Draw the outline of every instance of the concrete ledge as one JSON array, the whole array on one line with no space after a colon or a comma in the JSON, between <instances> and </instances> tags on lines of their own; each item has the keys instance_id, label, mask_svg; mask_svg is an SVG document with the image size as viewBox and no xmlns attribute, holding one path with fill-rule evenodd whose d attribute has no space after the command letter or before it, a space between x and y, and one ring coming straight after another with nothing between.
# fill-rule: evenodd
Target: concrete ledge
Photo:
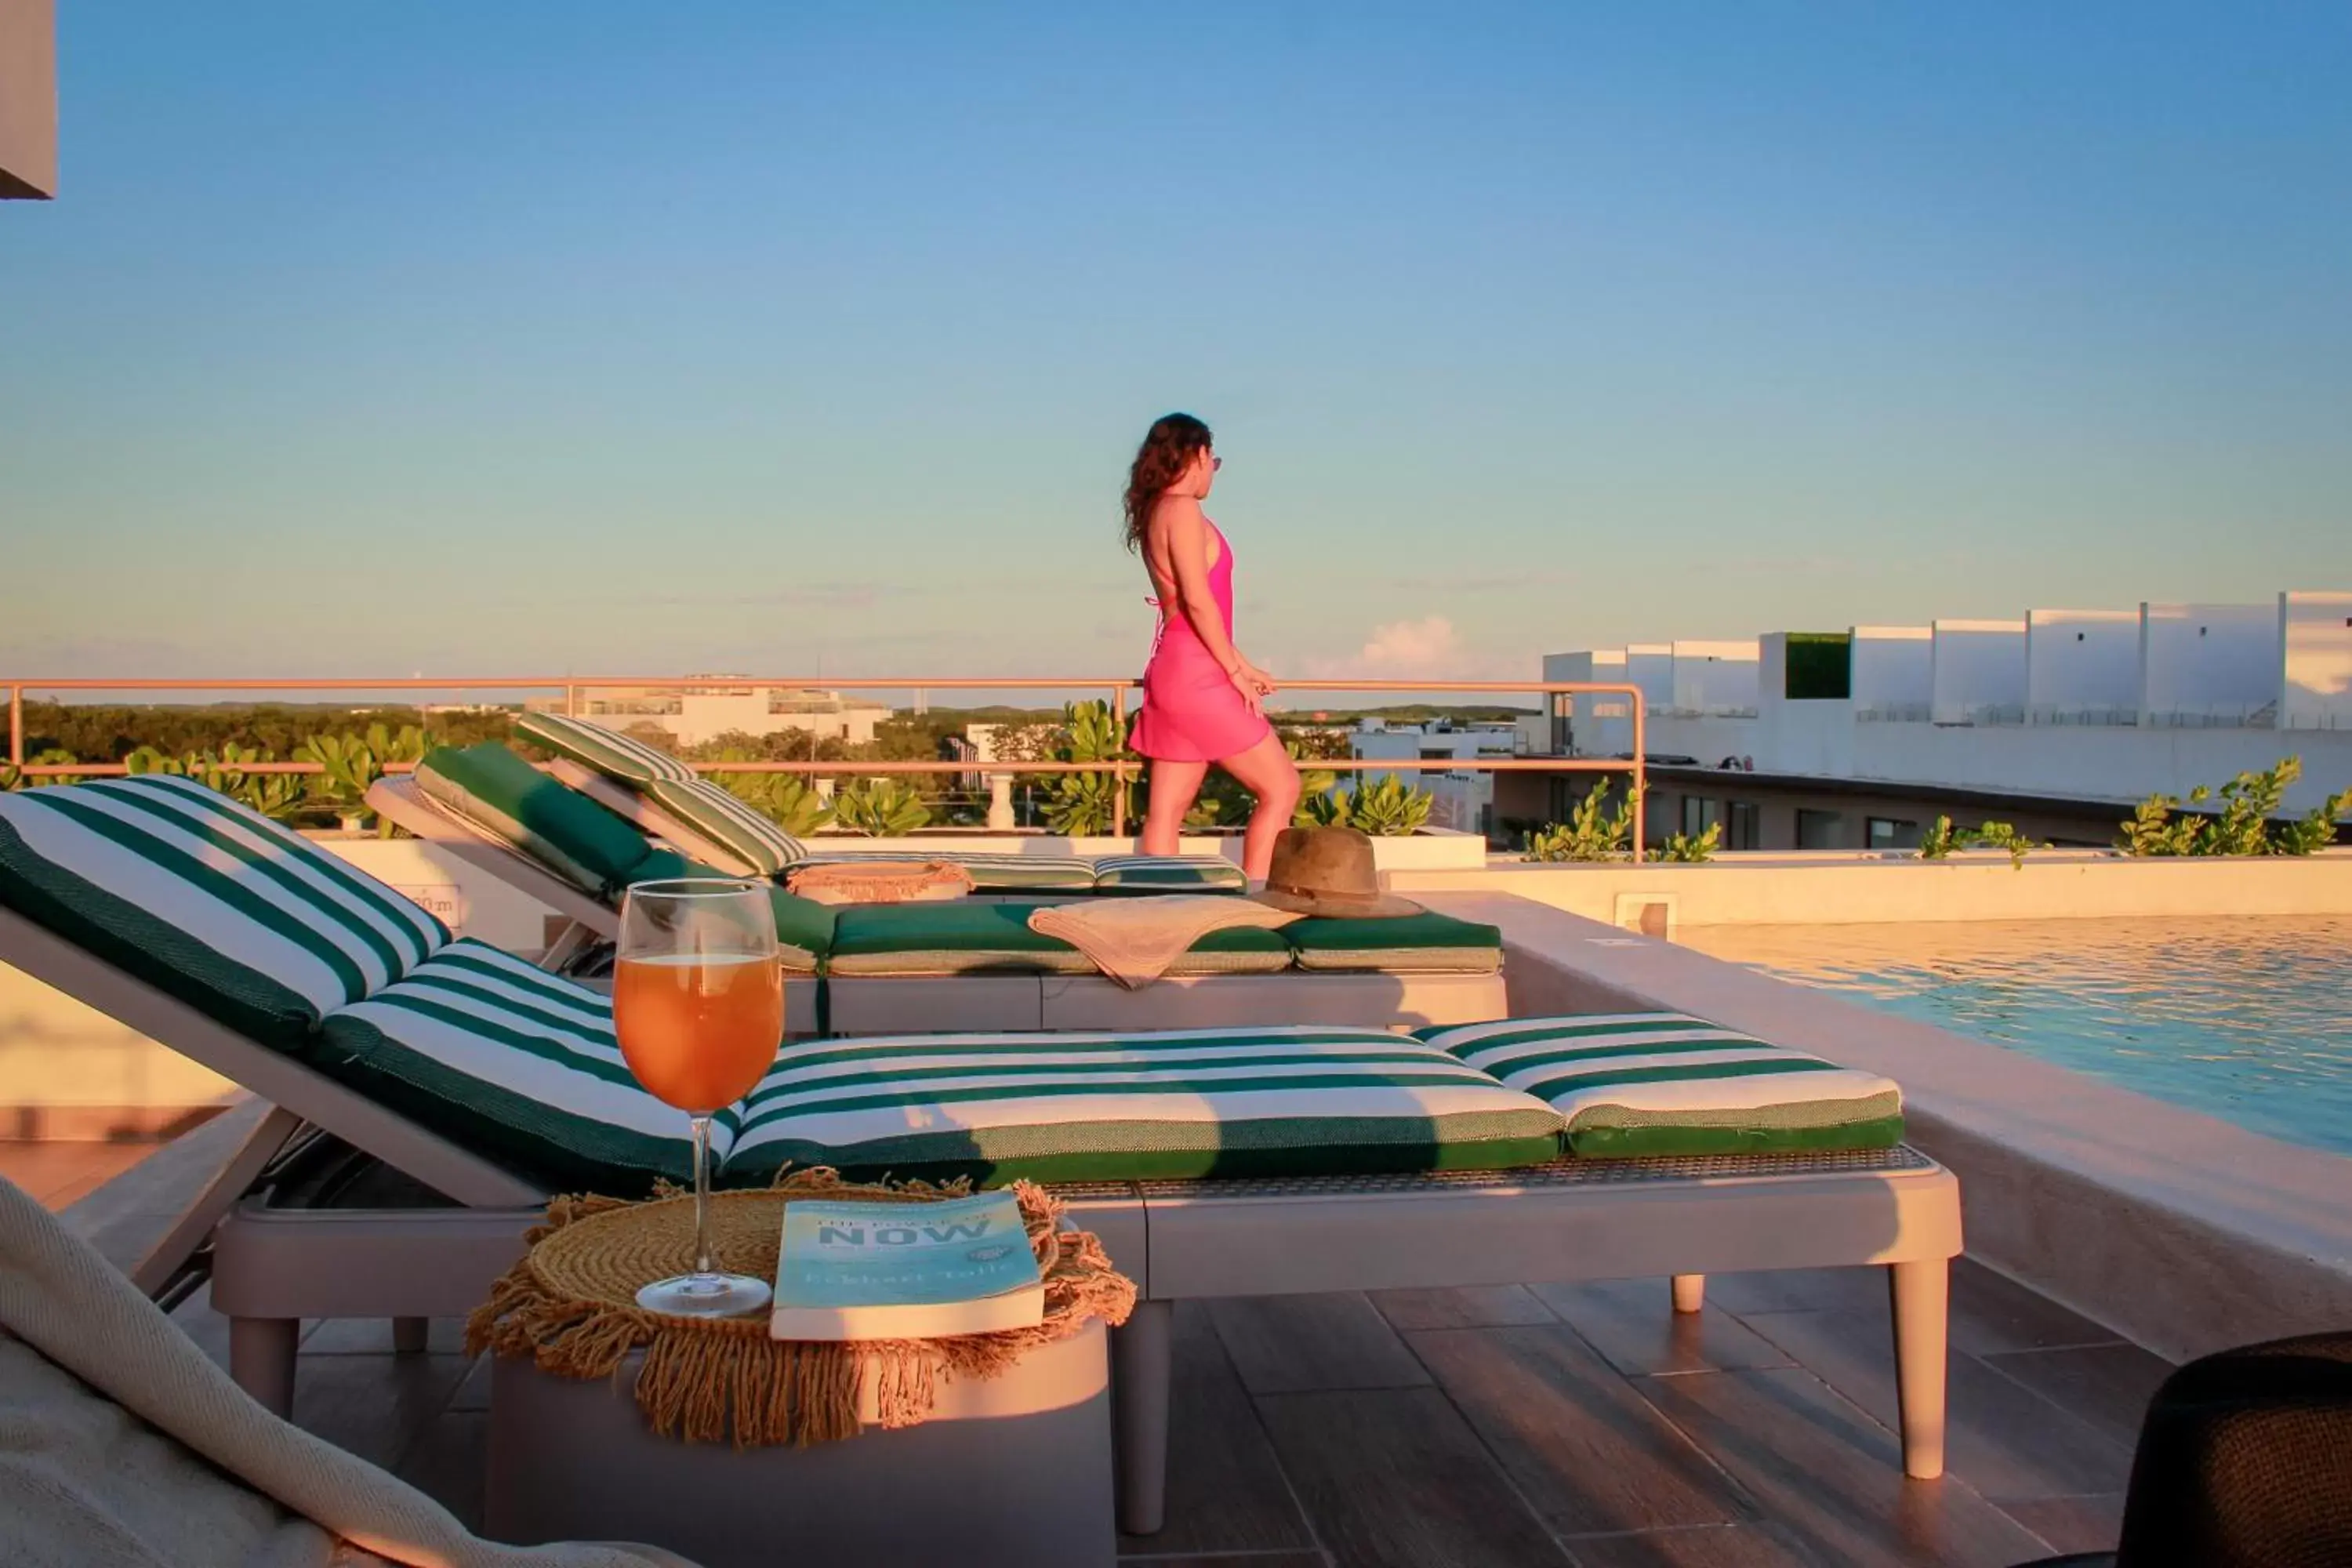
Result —
<instances>
[{"instance_id":1,"label":"concrete ledge","mask_svg":"<svg viewBox=\"0 0 2352 1568\"><path fill-rule=\"evenodd\" d=\"M2252 1341L2352 1325L2352 1159L2294 1146L2001 1048L1857 1006L1690 951L1521 900L1488 894L1432 897L1433 907L1502 927L1513 1013L1675 1008L1895 1079L1905 1087L1912 1142L1959 1174L1969 1253L2154 1351L2179 1359Z\"/></svg>"},{"instance_id":2,"label":"concrete ledge","mask_svg":"<svg viewBox=\"0 0 2352 1568\"><path fill-rule=\"evenodd\" d=\"M1412 897L1447 892L1503 893L1609 923L1617 923L1620 905L1668 900L1675 925L1816 924L2076 918L2279 916L2352 913L2352 850L2337 849L2307 858L2136 859L2089 852L2040 852L2014 868L2006 854L1972 854L1940 862L1883 859L1858 854L1732 856L1705 864L1569 864L1497 863L1479 870L1398 870L1391 879L1395 890Z\"/></svg>"}]
</instances>

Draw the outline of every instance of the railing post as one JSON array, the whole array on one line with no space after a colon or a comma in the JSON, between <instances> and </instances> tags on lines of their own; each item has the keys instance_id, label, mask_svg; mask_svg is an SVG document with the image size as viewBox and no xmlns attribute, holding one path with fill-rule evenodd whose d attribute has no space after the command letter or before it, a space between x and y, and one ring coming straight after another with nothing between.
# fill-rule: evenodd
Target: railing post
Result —
<instances>
[{"instance_id":1,"label":"railing post","mask_svg":"<svg viewBox=\"0 0 2352 1568\"><path fill-rule=\"evenodd\" d=\"M1632 862L1638 866L1643 860L1645 834L1646 795L1645 700L1637 688L1633 700L1633 763L1631 786L1633 793Z\"/></svg>"},{"instance_id":2,"label":"railing post","mask_svg":"<svg viewBox=\"0 0 2352 1568\"><path fill-rule=\"evenodd\" d=\"M1115 764L1111 829L1112 837L1125 837L1127 831L1127 763L1122 758ZM1124 747L1126 730L1126 687L1115 685L1112 689L1112 709L1114 720L1114 747Z\"/></svg>"},{"instance_id":3,"label":"railing post","mask_svg":"<svg viewBox=\"0 0 2352 1568\"><path fill-rule=\"evenodd\" d=\"M576 685L567 684L565 688L564 707L564 715L569 718L575 718L579 715L577 710L578 691Z\"/></svg>"},{"instance_id":4,"label":"railing post","mask_svg":"<svg viewBox=\"0 0 2352 1568\"><path fill-rule=\"evenodd\" d=\"M25 741L23 710L23 689L21 684L12 683L10 688L9 720L9 759L11 766L21 769L25 763Z\"/></svg>"}]
</instances>

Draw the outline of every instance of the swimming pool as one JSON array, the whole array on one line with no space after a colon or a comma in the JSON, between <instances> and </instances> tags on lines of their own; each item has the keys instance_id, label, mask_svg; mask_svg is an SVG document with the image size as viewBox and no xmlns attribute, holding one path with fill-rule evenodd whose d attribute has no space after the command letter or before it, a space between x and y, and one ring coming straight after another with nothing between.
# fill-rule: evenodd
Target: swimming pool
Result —
<instances>
[{"instance_id":1,"label":"swimming pool","mask_svg":"<svg viewBox=\"0 0 2352 1568\"><path fill-rule=\"evenodd\" d=\"M1677 934L1685 946L2113 1081L2293 1142L2352 1155L2352 916L2284 919L2106 920L1792 927L1690 928Z\"/></svg>"}]
</instances>

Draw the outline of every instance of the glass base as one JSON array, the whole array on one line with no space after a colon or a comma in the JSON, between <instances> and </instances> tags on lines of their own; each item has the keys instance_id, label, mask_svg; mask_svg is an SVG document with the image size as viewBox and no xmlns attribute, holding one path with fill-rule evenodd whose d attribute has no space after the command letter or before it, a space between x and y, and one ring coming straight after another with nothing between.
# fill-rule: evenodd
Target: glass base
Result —
<instances>
[{"instance_id":1,"label":"glass base","mask_svg":"<svg viewBox=\"0 0 2352 1568\"><path fill-rule=\"evenodd\" d=\"M687 1317L724 1318L751 1314L769 1306L772 1291L766 1283L749 1277L717 1273L676 1277L648 1284L636 1292L635 1303L645 1310Z\"/></svg>"}]
</instances>

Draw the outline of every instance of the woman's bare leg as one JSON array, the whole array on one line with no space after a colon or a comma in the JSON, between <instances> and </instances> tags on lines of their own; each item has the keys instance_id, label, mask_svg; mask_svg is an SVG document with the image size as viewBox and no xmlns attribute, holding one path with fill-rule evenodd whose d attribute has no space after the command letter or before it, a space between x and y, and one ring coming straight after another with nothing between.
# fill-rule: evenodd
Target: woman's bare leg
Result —
<instances>
[{"instance_id":1,"label":"woman's bare leg","mask_svg":"<svg viewBox=\"0 0 2352 1568\"><path fill-rule=\"evenodd\" d=\"M1149 800L1139 851L1143 854L1173 856L1179 852L1182 819L1191 809L1207 773L1207 763L1154 759L1149 769Z\"/></svg>"},{"instance_id":2,"label":"woman's bare leg","mask_svg":"<svg viewBox=\"0 0 2352 1568\"><path fill-rule=\"evenodd\" d=\"M1263 881L1267 877L1276 836L1291 824L1302 787L1297 768L1279 738L1270 732L1253 747L1219 763L1255 796L1255 804L1245 832L1244 863L1246 876L1254 881Z\"/></svg>"}]
</instances>

